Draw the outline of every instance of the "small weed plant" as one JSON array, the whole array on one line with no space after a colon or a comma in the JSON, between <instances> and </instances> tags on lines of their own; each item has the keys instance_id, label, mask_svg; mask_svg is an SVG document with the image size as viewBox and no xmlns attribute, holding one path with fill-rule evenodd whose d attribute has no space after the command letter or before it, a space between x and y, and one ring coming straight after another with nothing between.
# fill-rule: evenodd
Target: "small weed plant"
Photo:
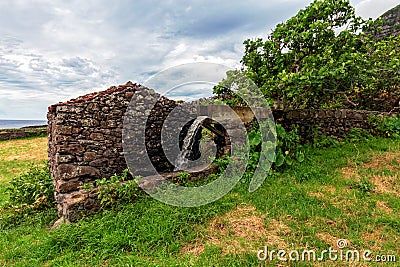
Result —
<instances>
[{"instance_id":1,"label":"small weed plant","mask_svg":"<svg viewBox=\"0 0 400 267\"><path fill-rule=\"evenodd\" d=\"M177 177L174 178L174 182L178 184L179 185L188 185L189 183L190 173L186 172L187 171L183 171L178 173Z\"/></svg>"},{"instance_id":2,"label":"small weed plant","mask_svg":"<svg viewBox=\"0 0 400 267\"><path fill-rule=\"evenodd\" d=\"M374 191L375 187L376 187L374 183L372 183L367 177L363 177L357 182L352 182L354 183L350 186L353 188L355 188L359 190L364 193L369 193Z\"/></svg>"},{"instance_id":3,"label":"small weed plant","mask_svg":"<svg viewBox=\"0 0 400 267\"><path fill-rule=\"evenodd\" d=\"M283 128L280 124L276 124L277 138L277 143L275 159L275 167L278 168L285 165L292 165L294 160L300 162L304 161L305 156L303 151L301 149L300 141L300 137L298 134L298 127L292 125L292 130L288 131Z\"/></svg>"},{"instance_id":4,"label":"small weed plant","mask_svg":"<svg viewBox=\"0 0 400 267\"><path fill-rule=\"evenodd\" d=\"M128 203L138 199L143 194L141 190L138 185L138 181L140 180L140 177L136 177L130 181L128 178L129 174L129 170L125 169L121 175L115 174L108 179L104 178L96 180L96 184L98 196L101 202L101 207L115 207L119 204ZM93 184L82 187L87 190L93 189Z\"/></svg>"}]
</instances>

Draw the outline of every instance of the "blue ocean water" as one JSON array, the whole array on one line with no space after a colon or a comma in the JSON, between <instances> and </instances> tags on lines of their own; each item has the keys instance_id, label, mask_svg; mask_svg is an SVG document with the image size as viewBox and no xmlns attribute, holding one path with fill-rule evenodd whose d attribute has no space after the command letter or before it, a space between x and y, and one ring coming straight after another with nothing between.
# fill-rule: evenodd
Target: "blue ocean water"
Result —
<instances>
[{"instance_id":1,"label":"blue ocean water","mask_svg":"<svg viewBox=\"0 0 400 267\"><path fill-rule=\"evenodd\" d=\"M19 128L29 126L35 126L46 125L48 121L44 120L0 120L0 129L6 129Z\"/></svg>"}]
</instances>

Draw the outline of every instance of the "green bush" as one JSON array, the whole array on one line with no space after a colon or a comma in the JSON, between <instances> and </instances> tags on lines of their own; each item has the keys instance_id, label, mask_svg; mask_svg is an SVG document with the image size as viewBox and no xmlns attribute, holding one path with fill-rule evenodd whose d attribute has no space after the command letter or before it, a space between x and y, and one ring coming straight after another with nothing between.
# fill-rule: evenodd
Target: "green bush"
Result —
<instances>
[{"instance_id":1,"label":"green bush","mask_svg":"<svg viewBox=\"0 0 400 267\"><path fill-rule=\"evenodd\" d=\"M354 128L353 128L346 134L345 139L346 141L353 142L367 141L374 137L372 136L370 131L360 128L356 127Z\"/></svg>"},{"instance_id":2,"label":"green bush","mask_svg":"<svg viewBox=\"0 0 400 267\"><path fill-rule=\"evenodd\" d=\"M186 172L187 171L182 171L177 174L177 176L172 179L174 183L178 185L185 186L189 184L190 182L190 173Z\"/></svg>"},{"instance_id":3,"label":"green bush","mask_svg":"<svg viewBox=\"0 0 400 267\"><path fill-rule=\"evenodd\" d=\"M280 167L284 165L292 165L294 159L295 160L301 162L304 160L304 153L301 149L300 141L300 137L298 134L298 128L292 125L292 130L288 131L284 129L282 125L276 123L276 134L277 138L274 162L273 166L275 169ZM261 134L259 128L256 130L249 131L250 155L249 167L254 170L257 165L259 157L260 146L262 141Z\"/></svg>"},{"instance_id":4,"label":"green bush","mask_svg":"<svg viewBox=\"0 0 400 267\"><path fill-rule=\"evenodd\" d=\"M395 138L399 138L400 136L400 118L395 118L379 116L370 116L368 119L370 124L372 127L372 133L377 136L381 136Z\"/></svg>"},{"instance_id":5,"label":"green bush","mask_svg":"<svg viewBox=\"0 0 400 267\"><path fill-rule=\"evenodd\" d=\"M11 180L10 185L7 189L10 196L10 204L19 208L23 208L28 207L32 208L37 209L48 207L54 205L54 192L53 183L48 167L47 163L43 163L39 165L32 165L29 170L25 173L19 176L15 177Z\"/></svg>"},{"instance_id":6,"label":"green bush","mask_svg":"<svg viewBox=\"0 0 400 267\"><path fill-rule=\"evenodd\" d=\"M304 153L301 149L300 142L300 137L298 134L298 127L292 126L292 130L288 131L283 128L280 124L276 124L277 138L277 142L275 158L275 167L278 168L284 165L292 165L294 159L299 162L304 161Z\"/></svg>"},{"instance_id":7,"label":"green bush","mask_svg":"<svg viewBox=\"0 0 400 267\"><path fill-rule=\"evenodd\" d=\"M340 142L333 137L333 136L317 135L312 139L312 144L310 145L314 148L323 148L334 147L338 145L339 145Z\"/></svg>"}]
</instances>

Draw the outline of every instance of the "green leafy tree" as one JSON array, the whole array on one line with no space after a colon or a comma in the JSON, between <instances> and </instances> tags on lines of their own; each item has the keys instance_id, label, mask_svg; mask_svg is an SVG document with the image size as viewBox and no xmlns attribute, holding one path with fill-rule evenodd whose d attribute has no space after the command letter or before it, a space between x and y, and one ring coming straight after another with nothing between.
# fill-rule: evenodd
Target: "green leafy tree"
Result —
<instances>
[{"instance_id":1,"label":"green leafy tree","mask_svg":"<svg viewBox=\"0 0 400 267\"><path fill-rule=\"evenodd\" d=\"M367 109L389 111L398 111L400 102L400 36L392 36L375 42L373 41L368 44L368 61L365 66L366 77L367 77L366 81L361 88L357 100L360 106Z\"/></svg>"},{"instance_id":2,"label":"green leafy tree","mask_svg":"<svg viewBox=\"0 0 400 267\"><path fill-rule=\"evenodd\" d=\"M377 105L370 104L378 98L392 99L399 95L399 38L393 38L379 42L374 41L371 33L376 30L376 24L371 20L364 20L356 16L354 9L347 0L316 0L285 23L278 24L267 39L245 40L245 54L242 61L244 67L243 72L257 84L272 105L274 101L284 108L333 108L337 107L366 108L377 109ZM229 75L227 79L220 84L226 87L217 86L214 91L218 94L228 93Z\"/></svg>"}]
</instances>

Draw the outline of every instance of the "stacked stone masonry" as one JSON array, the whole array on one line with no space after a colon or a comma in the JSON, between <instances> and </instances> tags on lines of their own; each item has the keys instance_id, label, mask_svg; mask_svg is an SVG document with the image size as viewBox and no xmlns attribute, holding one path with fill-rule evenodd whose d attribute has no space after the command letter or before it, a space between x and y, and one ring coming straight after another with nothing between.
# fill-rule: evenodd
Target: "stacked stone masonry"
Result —
<instances>
[{"instance_id":1,"label":"stacked stone masonry","mask_svg":"<svg viewBox=\"0 0 400 267\"><path fill-rule=\"evenodd\" d=\"M304 110L288 110L290 111L274 110L273 112L276 123L280 123L285 129L291 129L295 126L298 126L298 132L301 136L303 141L311 141L310 138L312 138L315 133L326 136L331 136L337 138L341 138L354 128L359 128L367 130L371 128L368 118L371 116L376 116L397 117L396 113L392 113L357 110L347 110L343 109L335 110Z\"/></svg>"},{"instance_id":2,"label":"stacked stone masonry","mask_svg":"<svg viewBox=\"0 0 400 267\"><path fill-rule=\"evenodd\" d=\"M155 166L161 166L160 171L168 167L168 162L163 154L159 152L161 146L159 135L163 121L170 111L177 106L177 102L163 97L151 90L129 82L123 86L112 87L108 90L83 96L64 103L60 103L49 107L48 118L48 131L49 145L48 150L50 170L54 183L56 201L58 205L58 217L71 221L79 217L79 212L92 208L98 204L94 199L88 198L88 194L81 189L82 185L100 178L107 177L120 173L127 168L123 152L122 138L124 115L133 96L142 101L137 103L137 111L141 112L146 101L152 101L156 104L148 118L150 131L146 131L146 143L150 158Z\"/></svg>"},{"instance_id":3,"label":"stacked stone masonry","mask_svg":"<svg viewBox=\"0 0 400 267\"><path fill-rule=\"evenodd\" d=\"M46 129L46 125L42 125L44 126L33 126L25 127L18 129L1 129L0 132L0 140L7 140L23 138L30 137L46 135L47 131Z\"/></svg>"}]
</instances>

